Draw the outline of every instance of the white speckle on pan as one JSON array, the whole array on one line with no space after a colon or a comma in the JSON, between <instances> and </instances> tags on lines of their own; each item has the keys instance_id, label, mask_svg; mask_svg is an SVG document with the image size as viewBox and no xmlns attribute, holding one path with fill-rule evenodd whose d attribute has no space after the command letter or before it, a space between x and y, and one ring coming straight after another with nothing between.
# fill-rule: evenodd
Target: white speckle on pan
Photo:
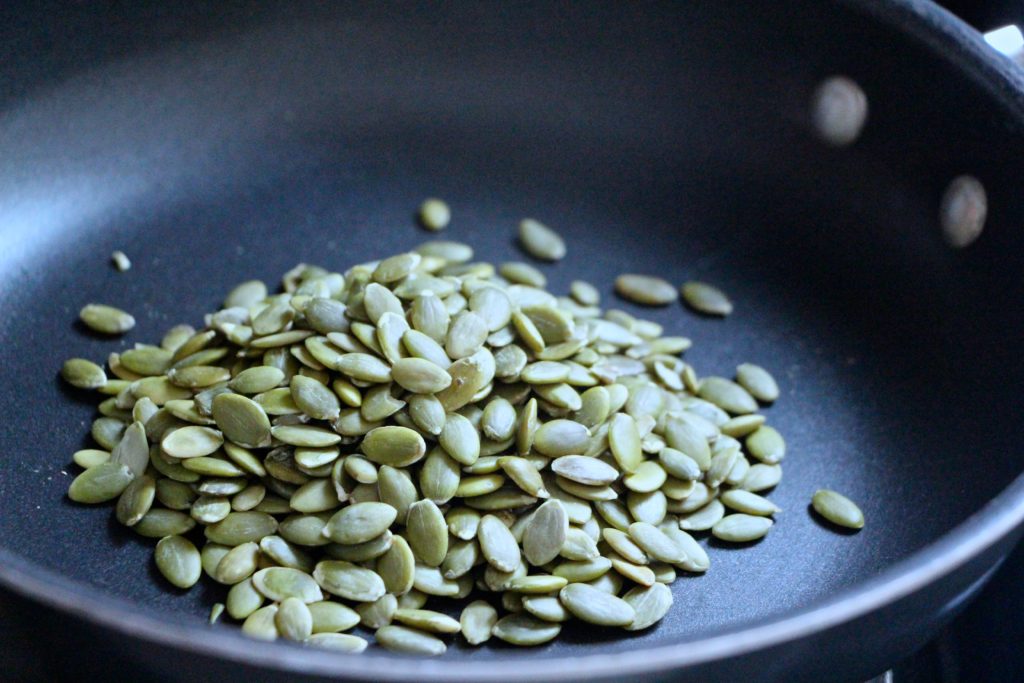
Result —
<instances>
[{"instance_id":1,"label":"white speckle on pan","mask_svg":"<svg viewBox=\"0 0 1024 683\"><path fill-rule=\"evenodd\" d=\"M969 175L961 175L951 181L942 198L940 209L940 223L943 235L948 244L955 248L963 248L974 242L981 234L987 215L987 197L983 184L976 178Z\"/></svg>"},{"instance_id":2,"label":"white speckle on pan","mask_svg":"<svg viewBox=\"0 0 1024 683\"><path fill-rule=\"evenodd\" d=\"M815 91L812 103L812 119L817 134L822 140L831 145L839 147L850 145L858 138L867 120L868 108L867 96L856 82L846 76L833 76L823 81Z\"/></svg>"}]
</instances>

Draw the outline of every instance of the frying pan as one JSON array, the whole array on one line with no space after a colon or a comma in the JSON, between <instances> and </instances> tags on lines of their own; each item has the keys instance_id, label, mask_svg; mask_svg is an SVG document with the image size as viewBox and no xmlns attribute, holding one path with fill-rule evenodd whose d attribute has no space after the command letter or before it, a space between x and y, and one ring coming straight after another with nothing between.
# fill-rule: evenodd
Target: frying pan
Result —
<instances>
[{"instance_id":1,"label":"frying pan","mask_svg":"<svg viewBox=\"0 0 1024 683\"><path fill-rule=\"evenodd\" d=\"M916 0L777 2L523 4L243 3L68 7L63 25L38 9L4 23L19 54L6 60L0 135L0 376L5 414L0 440L0 583L30 601L19 603L45 658L95 673L123 672L125 663L160 680L207 678L419 680L864 680L911 652L954 615L995 569L1020 535L1024 498L1019 459L1024 309L1021 178L1024 147L1024 78L970 29L933 4ZM771 497L785 510L765 541L738 550L708 541L712 571L674 583L675 607L659 627L638 635L569 626L558 641L535 650L453 645L446 656L431 662L374 651L354 657L244 639L233 627L205 624L222 588L204 582L183 595L162 583L151 565L151 545L111 521L110 509L75 506L64 496L94 405L62 385L55 373L66 356L105 358L110 351L157 336L177 321L198 324L234 283L253 276L270 281L300 260L335 268L414 246L428 236L414 227L410 211L429 194L445 197L455 214L446 236L473 244L480 259L519 259L512 237L517 219L530 214L557 228L571 245L568 259L546 269L552 290L563 291L575 277L603 284L627 270L715 282L731 294L737 311L725 321L700 319L677 307L641 313L696 342L686 357L703 373L727 374L750 359L774 370L785 394L767 413L789 443L784 480ZM811 132L808 102L820 79L837 72L857 79L868 95L871 116L860 140L844 150L823 145ZM948 181L965 172L980 178L989 192L989 221L976 244L954 251L938 232L937 207ZM825 485L860 502L869 524L855 535L836 534L805 511L812 492ZM117 342L90 336L74 323L77 308L96 299L135 312L136 329ZM136 266L120 275L107 263L112 249L126 250Z\"/></svg>"}]
</instances>

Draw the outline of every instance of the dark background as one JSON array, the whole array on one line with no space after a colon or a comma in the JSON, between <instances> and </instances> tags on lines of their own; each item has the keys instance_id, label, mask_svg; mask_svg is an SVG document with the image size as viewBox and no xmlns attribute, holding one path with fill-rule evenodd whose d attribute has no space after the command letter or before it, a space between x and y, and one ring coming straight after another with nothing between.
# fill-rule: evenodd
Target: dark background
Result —
<instances>
[{"instance_id":1,"label":"dark background","mask_svg":"<svg viewBox=\"0 0 1024 683\"><path fill-rule=\"evenodd\" d=\"M132 3L133 24L137 24L140 15L148 17L149 32L128 31L122 22L123 8L117 3L34 3L4 3L0 8L0 113L41 83L60 81L86 64L109 61L174 40L184 32L196 37L231 27L238 28L259 19L261 11L228 2L193 3L210 5L215 22L203 27L178 25L175 15L159 3ZM1019 616L1024 597L1024 550L1018 548L972 606L928 646L895 669L896 683L1024 680L1024 656L1019 647L1024 631ZM118 672L117 662L98 660L88 642L53 642L48 635L61 618L19 598L0 593L0 680L83 680ZM941 3L982 31L1016 22L1024 22L1024 3L956 0Z\"/></svg>"}]
</instances>

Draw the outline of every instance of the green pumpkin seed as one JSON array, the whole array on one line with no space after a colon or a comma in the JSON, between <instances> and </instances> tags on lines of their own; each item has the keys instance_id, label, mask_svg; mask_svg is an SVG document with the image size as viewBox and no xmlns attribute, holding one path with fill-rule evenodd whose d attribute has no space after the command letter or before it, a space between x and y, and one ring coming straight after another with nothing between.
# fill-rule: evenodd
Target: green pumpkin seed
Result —
<instances>
[{"instance_id":1,"label":"green pumpkin seed","mask_svg":"<svg viewBox=\"0 0 1024 683\"><path fill-rule=\"evenodd\" d=\"M776 465L784 458L786 449L785 441L779 432L768 425L763 425L747 437L745 444L748 452L752 456L767 465Z\"/></svg>"},{"instance_id":2,"label":"green pumpkin seed","mask_svg":"<svg viewBox=\"0 0 1024 683\"><path fill-rule=\"evenodd\" d=\"M663 306L675 302L678 296L675 288L672 284L661 278L647 275L629 274L624 274L617 277L614 284L616 292L624 298L635 303L650 306Z\"/></svg>"},{"instance_id":3,"label":"green pumpkin seed","mask_svg":"<svg viewBox=\"0 0 1024 683\"><path fill-rule=\"evenodd\" d=\"M139 522L152 507L156 492L156 484L152 477L142 475L135 478L122 493L118 501L116 509L116 516L119 522L126 526L133 526Z\"/></svg>"},{"instance_id":4,"label":"green pumpkin seed","mask_svg":"<svg viewBox=\"0 0 1024 683\"><path fill-rule=\"evenodd\" d=\"M206 527L205 536L209 541L233 547L243 543L260 541L263 537L273 534L277 529L277 521L269 515L261 512L250 511L248 512L231 512L221 521Z\"/></svg>"},{"instance_id":5,"label":"green pumpkin seed","mask_svg":"<svg viewBox=\"0 0 1024 683\"><path fill-rule=\"evenodd\" d=\"M669 563L678 563L683 561L687 554L673 540L654 525L643 522L637 522L629 526L629 534L631 539L646 553L658 561Z\"/></svg>"},{"instance_id":6,"label":"green pumpkin seed","mask_svg":"<svg viewBox=\"0 0 1024 683\"><path fill-rule=\"evenodd\" d=\"M379 575L370 570L345 561L326 560L317 564L314 572L313 577L323 590L345 599L361 602L372 602L385 595L385 589L383 581Z\"/></svg>"},{"instance_id":7,"label":"green pumpkin seed","mask_svg":"<svg viewBox=\"0 0 1024 683\"><path fill-rule=\"evenodd\" d=\"M269 605L258 609L247 617L242 626L242 631L250 637L259 639L272 641L277 639L278 633L275 619L278 609L278 605Z\"/></svg>"},{"instance_id":8,"label":"green pumpkin seed","mask_svg":"<svg viewBox=\"0 0 1024 683\"><path fill-rule=\"evenodd\" d=\"M71 458L77 466L87 469L103 463L109 461L111 453L107 451L95 449L84 449L76 451Z\"/></svg>"},{"instance_id":9,"label":"green pumpkin seed","mask_svg":"<svg viewBox=\"0 0 1024 683\"><path fill-rule=\"evenodd\" d=\"M237 620L244 620L263 605L264 597L253 585L251 577L231 586L226 599L226 608L229 616Z\"/></svg>"},{"instance_id":10,"label":"green pumpkin seed","mask_svg":"<svg viewBox=\"0 0 1024 683\"><path fill-rule=\"evenodd\" d=\"M103 368L87 359L73 358L64 362L61 371L62 378L74 387L84 389L97 389L106 385L108 380Z\"/></svg>"},{"instance_id":11,"label":"green pumpkin seed","mask_svg":"<svg viewBox=\"0 0 1024 683\"><path fill-rule=\"evenodd\" d=\"M260 552L259 545L250 541L234 547L219 561L214 573L214 578L220 583L232 585L246 579L256 571Z\"/></svg>"},{"instance_id":12,"label":"green pumpkin seed","mask_svg":"<svg viewBox=\"0 0 1024 683\"><path fill-rule=\"evenodd\" d=\"M726 512L724 507L721 502L717 500L712 500L702 507L692 512L686 514L680 517L679 524L681 529L689 531L704 531L712 528L722 519Z\"/></svg>"},{"instance_id":13,"label":"green pumpkin seed","mask_svg":"<svg viewBox=\"0 0 1024 683\"><path fill-rule=\"evenodd\" d=\"M541 620L527 613L517 613L508 615L497 620L492 627L492 635L497 638L509 644L520 646L535 646L548 642L558 636L562 625Z\"/></svg>"},{"instance_id":14,"label":"green pumpkin seed","mask_svg":"<svg viewBox=\"0 0 1024 683\"><path fill-rule=\"evenodd\" d=\"M396 361L392 368L392 374L395 381L406 390L419 394L432 394L443 390L451 384L451 377L445 370L429 360L418 358L405 358Z\"/></svg>"},{"instance_id":15,"label":"green pumpkin seed","mask_svg":"<svg viewBox=\"0 0 1024 683\"><path fill-rule=\"evenodd\" d=\"M570 294L581 306L597 306L600 302L600 293L594 286L587 282L580 280L574 280L570 285Z\"/></svg>"},{"instance_id":16,"label":"green pumpkin seed","mask_svg":"<svg viewBox=\"0 0 1024 683\"><path fill-rule=\"evenodd\" d=\"M240 445L248 447L262 447L270 441L270 421L260 404L250 398L232 393L221 393L213 399L213 419L225 437Z\"/></svg>"},{"instance_id":17,"label":"green pumpkin seed","mask_svg":"<svg viewBox=\"0 0 1024 683\"><path fill-rule=\"evenodd\" d=\"M423 438L413 430L404 427L394 426L377 427L367 433L362 442L362 450L369 460L375 463L397 467L405 467L419 460L425 455L426 447Z\"/></svg>"},{"instance_id":18,"label":"green pumpkin seed","mask_svg":"<svg viewBox=\"0 0 1024 683\"><path fill-rule=\"evenodd\" d=\"M317 580L305 572L293 568L281 567L272 567L258 570L252 577L253 587L261 594L271 600L280 601L293 597L298 598L307 603L317 602L323 599L323 594Z\"/></svg>"},{"instance_id":19,"label":"green pumpkin seed","mask_svg":"<svg viewBox=\"0 0 1024 683\"><path fill-rule=\"evenodd\" d=\"M570 420L562 419L557 419L545 423L537 429L533 439L533 445L537 451L547 456L556 458L562 456L582 453L586 448L590 435L589 430L581 424Z\"/></svg>"},{"instance_id":20,"label":"green pumpkin seed","mask_svg":"<svg viewBox=\"0 0 1024 683\"><path fill-rule=\"evenodd\" d=\"M419 219L422 226L429 230L438 231L447 227L450 221L451 215L450 209L446 203L442 200L434 198L428 198L421 205L419 211ZM465 260L472 258L472 251Z\"/></svg>"},{"instance_id":21,"label":"green pumpkin seed","mask_svg":"<svg viewBox=\"0 0 1024 683\"><path fill-rule=\"evenodd\" d=\"M517 486L530 495L545 498L550 495L544 488L544 483L541 475L533 464L528 459L519 457L506 456L499 459L499 464L502 469Z\"/></svg>"},{"instance_id":22,"label":"green pumpkin seed","mask_svg":"<svg viewBox=\"0 0 1024 683\"><path fill-rule=\"evenodd\" d=\"M855 503L848 498L834 491L826 489L819 489L812 498L812 507L817 513L830 522L839 526L857 530L863 528L865 522L863 513Z\"/></svg>"},{"instance_id":23,"label":"green pumpkin seed","mask_svg":"<svg viewBox=\"0 0 1024 683\"><path fill-rule=\"evenodd\" d=\"M629 473L635 472L643 460L643 456L640 438L635 419L630 415L619 413L613 416L608 433L609 444L616 462L623 471Z\"/></svg>"},{"instance_id":24,"label":"green pumpkin seed","mask_svg":"<svg viewBox=\"0 0 1024 683\"><path fill-rule=\"evenodd\" d=\"M199 580L201 572L200 553L188 539L178 535L168 535L157 543L154 554L157 567L163 576L173 585L179 588L186 589L192 586Z\"/></svg>"},{"instance_id":25,"label":"green pumpkin seed","mask_svg":"<svg viewBox=\"0 0 1024 683\"><path fill-rule=\"evenodd\" d=\"M431 633L446 634L458 633L461 627L460 622L444 614L431 610L400 608L394 613L394 620L407 626Z\"/></svg>"},{"instance_id":26,"label":"green pumpkin seed","mask_svg":"<svg viewBox=\"0 0 1024 683\"><path fill-rule=\"evenodd\" d=\"M340 603L331 601L318 601L307 604L312 618L312 634L327 633L336 633L349 630L359 623L360 617L356 611Z\"/></svg>"},{"instance_id":27,"label":"green pumpkin seed","mask_svg":"<svg viewBox=\"0 0 1024 683\"><path fill-rule=\"evenodd\" d=\"M280 636L286 639L300 642L304 641L312 635L312 616L309 609L304 602L296 598L286 598L279 606L274 618L275 624Z\"/></svg>"},{"instance_id":28,"label":"green pumpkin seed","mask_svg":"<svg viewBox=\"0 0 1024 683\"><path fill-rule=\"evenodd\" d=\"M432 635L418 630L402 626L388 625L377 630L374 635L377 643L386 649L399 653L429 656L438 656L445 653L446 649L444 642Z\"/></svg>"},{"instance_id":29,"label":"green pumpkin seed","mask_svg":"<svg viewBox=\"0 0 1024 683\"><path fill-rule=\"evenodd\" d=\"M461 478L460 465L441 448L434 448L428 455L420 472L420 486L423 496L438 504L445 504L453 498L458 488Z\"/></svg>"},{"instance_id":30,"label":"green pumpkin seed","mask_svg":"<svg viewBox=\"0 0 1024 683\"><path fill-rule=\"evenodd\" d=\"M518 544L506 525L493 515L485 515L480 522L478 530L478 539L482 553L486 560L498 570L507 572L512 571L518 566L521 560L521 554Z\"/></svg>"},{"instance_id":31,"label":"green pumpkin seed","mask_svg":"<svg viewBox=\"0 0 1024 683\"><path fill-rule=\"evenodd\" d=\"M636 614L633 607L625 601L586 584L580 583L572 583L562 588L559 594L559 599L569 612L581 620L586 622L604 626L628 626L634 621Z\"/></svg>"},{"instance_id":32,"label":"green pumpkin seed","mask_svg":"<svg viewBox=\"0 0 1024 683\"><path fill-rule=\"evenodd\" d=\"M673 598L671 590L660 582L647 587L636 587L627 592L621 599L634 609L635 615L633 622L624 628L630 631L636 631L648 628L663 619L673 604Z\"/></svg>"},{"instance_id":33,"label":"green pumpkin seed","mask_svg":"<svg viewBox=\"0 0 1024 683\"><path fill-rule=\"evenodd\" d=\"M779 387L770 373L760 366L748 363L743 363L736 368L736 381L757 400L766 403L774 402L780 395Z\"/></svg>"},{"instance_id":34,"label":"green pumpkin seed","mask_svg":"<svg viewBox=\"0 0 1024 683\"><path fill-rule=\"evenodd\" d=\"M519 225L519 236L520 246L530 255L538 259L548 261L558 261L566 255L566 246L564 240L555 231L533 219L528 218L522 220Z\"/></svg>"},{"instance_id":35,"label":"green pumpkin seed","mask_svg":"<svg viewBox=\"0 0 1024 683\"><path fill-rule=\"evenodd\" d=\"M699 313L714 316L726 316L732 313L733 306L730 300L722 291L711 285L703 282L691 281L682 285L680 292L685 303L692 309Z\"/></svg>"},{"instance_id":36,"label":"green pumpkin seed","mask_svg":"<svg viewBox=\"0 0 1024 683\"><path fill-rule=\"evenodd\" d=\"M563 577L570 582L580 582L591 581L606 573L612 566L610 559L600 556L588 560L578 561L570 561L561 563L554 568L553 575Z\"/></svg>"},{"instance_id":37,"label":"green pumpkin seed","mask_svg":"<svg viewBox=\"0 0 1024 683\"><path fill-rule=\"evenodd\" d=\"M304 643L316 647L324 648L351 654L357 654L362 652L368 647L368 642L362 638L353 635L329 632L324 632L320 633L313 633Z\"/></svg>"},{"instance_id":38,"label":"green pumpkin seed","mask_svg":"<svg viewBox=\"0 0 1024 683\"><path fill-rule=\"evenodd\" d=\"M461 633L469 645L479 645L489 640L492 634L493 629L498 619L497 611L488 603L482 600L476 600L467 605L462 611L459 620Z\"/></svg>"},{"instance_id":39,"label":"green pumpkin seed","mask_svg":"<svg viewBox=\"0 0 1024 683\"><path fill-rule=\"evenodd\" d=\"M413 586L415 575L415 556L406 539L400 536L395 536L391 547L378 559L377 570L388 592L399 595L407 593Z\"/></svg>"},{"instance_id":40,"label":"green pumpkin seed","mask_svg":"<svg viewBox=\"0 0 1024 683\"><path fill-rule=\"evenodd\" d=\"M407 521L407 541L418 561L430 567L437 567L441 565L448 551L448 537L447 524L441 511L432 500L421 500L410 505Z\"/></svg>"},{"instance_id":41,"label":"green pumpkin seed","mask_svg":"<svg viewBox=\"0 0 1024 683\"><path fill-rule=\"evenodd\" d=\"M779 507L767 499L749 491L741 489L731 489L720 494L720 499L724 505L735 511L753 515L770 516L780 511Z\"/></svg>"},{"instance_id":42,"label":"green pumpkin seed","mask_svg":"<svg viewBox=\"0 0 1024 683\"><path fill-rule=\"evenodd\" d=\"M258 280L250 280L239 284L232 290L225 299L224 304L224 308L238 307L249 308L263 301L267 298L268 291L266 285L262 282Z\"/></svg>"},{"instance_id":43,"label":"green pumpkin seed","mask_svg":"<svg viewBox=\"0 0 1024 683\"><path fill-rule=\"evenodd\" d=\"M736 513L724 517L714 524L711 530L715 537L725 541L736 542L749 542L757 540L765 536L773 524L771 519L764 517Z\"/></svg>"},{"instance_id":44,"label":"green pumpkin seed","mask_svg":"<svg viewBox=\"0 0 1024 683\"><path fill-rule=\"evenodd\" d=\"M498 270L502 277L510 282L527 285L532 287L543 288L547 285L547 278L541 271L531 265L524 262L517 261L502 263Z\"/></svg>"},{"instance_id":45,"label":"green pumpkin seed","mask_svg":"<svg viewBox=\"0 0 1024 683\"><path fill-rule=\"evenodd\" d=\"M352 505L342 509L332 516L322 532L324 536L337 543L352 545L366 542L380 535L390 527L397 517L397 511L392 506L378 502L365 502Z\"/></svg>"},{"instance_id":46,"label":"green pumpkin seed","mask_svg":"<svg viewBox=\"0 0 1024 683\"><path fill-rule=\"evenodd\" d=\"M80 320L93 331L104 334L115 335L122 334L132 329L135 325L135 318L124 311L111 306L100 304L88 304L80 310L79 315Z\"/></svg>"},{"instance_id":47,"label":"green pumpkin seed","mask_svg":"<svg viewBox=\"0 0 1024 683\"><path fill-rule=\"evenodd\" d=\"M183 513L176 510L163 510L159 508L153 508L142 516L132 527L138 535L150 539L161 539L167 536L176 536L189 531L196 526L196 520Z\"/></svg>"},{"instance_id":48,"label":"green pumpkin seed","mask_svg":"<svg viewBox=\"0 0 1024 683\"><path fill-rule=\"evenodd\" d=\"M465 417L457 413L452 413L447 415L444 426L439 436L439 441L441 445L450 456L458 462L464 465L472 465L480 456L480 438L476 427Z\"/></svg>"},{"instance_id":49,"label":"green pumpkin seed","mask_svg":"<svg viewBox=\"0 0 1024 683\"><path fill-rule=\"evenodd\" d=\"M340 413L340 402L336 394L329 388L317 380L300 375L296 375L291 378L290 388L293 401L305 414L314 419L321 420L331 420L337 418Z\"/></svg>"},{"instance_id":50,"label":"green pumpkin seed","mask_svg":"<svg viewBox=\"0 0 1024 683\"><path fill-rule=\"evenodd\" d=\"M79 503L94 504L105 502L120 496L133 480L134 475L130 468L123 464L108 461L88 468L74 479L69 487L68 494L71 500Z\"/></svg>"},{"instance_id":51,"label":"green pumpkin seed","mask_svg":"<svg viewBox=\"0 0 1024 683\"><path fill-rule=\"evenodd\" d=\"M365 602L356 606L355 610L359 616L361 625L370 629L378 629L391 623L398 608L397 599L394 595L387 594L372 602Z\"/></svg>"}]
</instances>

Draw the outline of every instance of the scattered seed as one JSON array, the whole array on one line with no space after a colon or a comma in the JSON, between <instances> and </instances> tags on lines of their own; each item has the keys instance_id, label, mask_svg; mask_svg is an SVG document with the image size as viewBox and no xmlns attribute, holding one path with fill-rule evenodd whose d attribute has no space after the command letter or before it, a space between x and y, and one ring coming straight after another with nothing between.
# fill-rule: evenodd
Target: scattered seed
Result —
<instances>
[{"instance_id":1,"label":"scattered seed","mask_svg":"<svg viewBox=\"0 0 1024 683\"><path fill-rule=\"evenodd\" d=\"M111 260L116 269L120 272L127 272L131 267L131 261L123 251L115 250L111 255Z\"/></svg>"},{"instance_id":2,"label":"scattered seed","mask_svg":"<svg viewBox=\"0 0 1024 683\"><path fill-rule=\"evenodd\" d=\"M817 135L825 142L833 146L842 147L852 144L859 136L867 119L868 103L865 93L856 82L846 76L833 76L823 81L815 91L812 101L812 119Z\"/></svg>"},{"instance_id":3,"label":"scattered seed","mask_svg":"<svg viewBox=\"0 0 1024 683\"><path fill-rule=\"evenodd\" d=\"M526 252L535 258L547 261L558 261L566 256L566 248L564 240L553 230L535 220L527 218L521 221L519 225L519 236L520 244Z\"/></svg>"},{"instance_id":4,"label":"scattered seed","mask_svg":"<svg viewBox=\"0 0 1024 683\"><path fill-rule=\"evenodd\" d=\"M89 304L82 308L79 314L80 320L91 329L102 334L115 335L122 334L132 329L135 325L135 318L124 311L111 306L100 304Z\"/></svg>"},{"instance_id":5,"label":"scattered seed","mask_svg":"<svg viewBox=\"0 0 1024 683\"><path fill-rule=\"evenodd\" d=\"M715 287L706 283L693 281L685 283L680 290L684 302L696 312L713 316L726 316L732 313L733 307L732 303L724 293Z\"/></svg>"},{"instance_id":6,"label":"scattered seed","mask_svg":"<svg viewBox=\"0 0 1024 683\"><path fill-rule=\"evenodd\" d=\"M677 300L678 295L674 286L666 280L655 276L632 274L624 274L617 277L615 281L615 290L622 297L635 303L650 306L664 306L672 303Z\"/></svg>"},{"instance_id":7,"label":"scattered seed","mask_svg":"<svg viewBox=\"0 0 1024 683\"><path fill-rule=\"evenodd\" d=\"M61 374L64 380L76 388L85 389L98 389L107 384L107 377L102 367L85 359L74 358L66 361L62 367Z\"/></svg>"},{"instance_id":8,"label":"scattered seed","mask_svg":"<svg viewBox=\"0 0 1024 683\"><path fill-rule=\"evenodd\" d=\"M828 521L840 526L851 529L862 529L865 523L863 513L855 503L848 498L834 491L826 489L819 489L812 498L812 505L815 511Z\"/></svg>"},{"instance_id":9,"label":"scattered seed","mask_svg":"<svg viewBox=\"0 0 1024 683\"><path fill-rule=\"evenodd\" d=\"M424 201L421 206L419 212L419 219L423 227L432 231L437 231L442 230L447 227L450 221L451 215L449 206L441 199L431 198Z\"/></svg>"}]
</instances>

